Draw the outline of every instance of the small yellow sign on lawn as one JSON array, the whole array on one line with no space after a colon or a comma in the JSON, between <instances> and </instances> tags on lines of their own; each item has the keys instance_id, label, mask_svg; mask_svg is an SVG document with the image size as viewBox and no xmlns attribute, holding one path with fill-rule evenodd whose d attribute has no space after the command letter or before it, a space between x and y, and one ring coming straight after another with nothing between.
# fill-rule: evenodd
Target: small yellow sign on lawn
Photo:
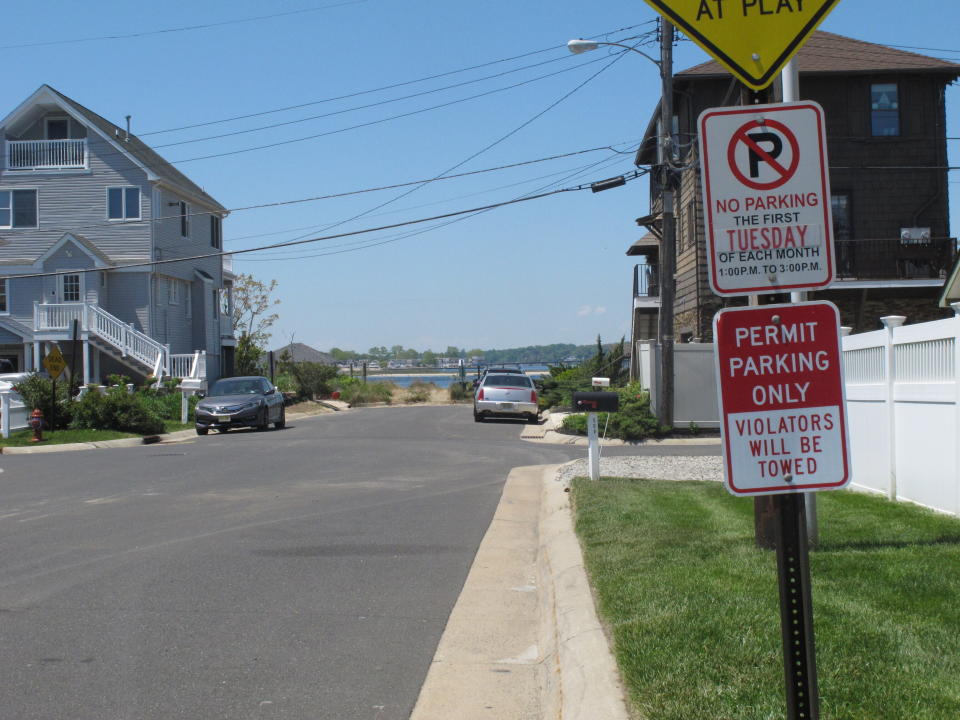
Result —
<instances>
[{"instance_id":1,"label":"small yellow sign on lawn","mask_svg":"<svg viewBox=\"0 0 960 720\"><path fill-rule=\"evenodd\" d=\"M66 368L66 363L60 350L59 347L54 346L50 353L43 359L42 363L52 378L56 381Z\"/></svg>"},{"instance_id":2,"label":"small yellow sign on lawn","mask_svg":"<svg viewBox=\"0 0 960 720\"><path fill-rule=\"evenodd\" d=\"M659 13L665 17L750 88L760 90L770 85L777 75L840 0L645 0Z\"/></svg>"}]
</instances>

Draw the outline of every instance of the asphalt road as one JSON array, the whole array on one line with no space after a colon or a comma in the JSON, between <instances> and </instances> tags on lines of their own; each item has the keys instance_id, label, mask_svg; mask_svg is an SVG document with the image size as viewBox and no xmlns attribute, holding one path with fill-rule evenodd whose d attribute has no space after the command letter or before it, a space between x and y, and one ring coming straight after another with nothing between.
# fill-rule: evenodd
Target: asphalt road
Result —
<instances>
[{"instance_id":1,"label":"asphalt road","mask_svg":"<svg viewBox=\"0 0 960 720\"><path fill-rule=\"evenodd\" d=\"M361 410L300 420L282 431L216 434L179 444L68 453L0 456L0 720L223 718L406 719L410 713L445 624L497 504L507 473L514 466L561 462L585 455L585 448L520 442L521 425L509 422L473 423L469 407L417 407ZM717 454L716 448L666 448L668 454ZM635 448L613 448L609 454L634 454Z\"/></svg>"}]
</instances>

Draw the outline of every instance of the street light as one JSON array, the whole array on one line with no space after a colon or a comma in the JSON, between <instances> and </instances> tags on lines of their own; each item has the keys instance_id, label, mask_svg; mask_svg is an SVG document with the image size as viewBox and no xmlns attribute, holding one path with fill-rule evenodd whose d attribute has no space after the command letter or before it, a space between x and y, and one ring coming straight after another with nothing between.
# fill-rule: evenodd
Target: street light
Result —
<instances>
[{"instance_id":1,"label":"street light","mask_svg":"<svg viewBox=\"0 0 960 720\"><path fill-rule=\"evenodd\" d=\"M662 218L660 272L661 279L658 330L658 339L660 347L660 380L656 413L662 425L673 426L674 371L674 339L673 335L675 288L675 256L676 230L674 212L674 171L670 164L672 157L673 87L672 62L673 24L662 19L662 27L659 61L635 47L621 43L574 39L568 41L567 46L571 53L579 54L597 49L601 46L619 47L636 53L651 61L658 67L662 81L659 160L662 168L661 181ZM636 351L632 346L631 355Z\"/></svg>"}]
</instances>

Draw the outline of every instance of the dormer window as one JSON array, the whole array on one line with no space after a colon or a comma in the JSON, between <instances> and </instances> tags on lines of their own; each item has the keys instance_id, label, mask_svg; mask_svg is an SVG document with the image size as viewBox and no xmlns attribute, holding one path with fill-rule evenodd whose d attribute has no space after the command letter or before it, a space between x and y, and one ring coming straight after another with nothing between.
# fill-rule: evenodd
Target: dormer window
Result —
<instances>
[{"instance_id":1,"label":"dormer window","mask_svg":"<svg viewBox=\"0 0 960 720\"><path fill-rule=\"evenodd\" d=\"M45 132L47 140L54 140L69 139L70 135L69 117L47 117L45 120Z\"/></svg>"}]
</instances>

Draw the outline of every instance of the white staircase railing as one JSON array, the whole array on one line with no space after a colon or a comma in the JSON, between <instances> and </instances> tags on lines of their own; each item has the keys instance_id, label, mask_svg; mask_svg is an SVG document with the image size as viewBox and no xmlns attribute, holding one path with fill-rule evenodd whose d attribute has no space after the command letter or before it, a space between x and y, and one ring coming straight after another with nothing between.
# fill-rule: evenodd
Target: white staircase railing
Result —
<instances>
[{"instance_id":1,"label":"white staircase railing","mask_svg":"<svg viewBox=\"0 0 960 720\"><path fill-rule=\"evenodd\" d=\"M135 329L132 324L125 323L95 304L84 303L34 304L34 327L37 332L52 331L71 332L75 319L78 323L78 329L100 339L120 352L122 356L131 358L151 370L156 377L161 377L161 373L167 373L169 352L167 347L145 334Z\"/></svg>"},{"instance_id":2,"label":"white staircase railing","mask_svg":"<svg viewBox=\"0 0 960 720\"><path fill-rule=\"evenodd\" d=\"M169 376L184 379L206 379L206 351L198 351L192 354L178 354L169 356Z\"/></svg>"}]
</instances>

